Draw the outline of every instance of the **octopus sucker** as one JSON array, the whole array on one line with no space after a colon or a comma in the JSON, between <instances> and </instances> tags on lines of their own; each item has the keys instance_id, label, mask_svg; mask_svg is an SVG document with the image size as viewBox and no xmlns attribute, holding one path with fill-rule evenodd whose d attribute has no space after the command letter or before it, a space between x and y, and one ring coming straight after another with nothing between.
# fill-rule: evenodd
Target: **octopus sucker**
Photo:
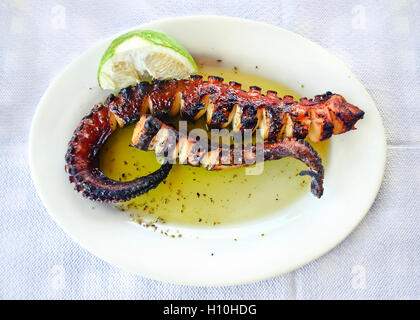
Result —
<instances>
[{"instance_id":1,"label":"octopus sucker","mask_svg":"<svg viewBox=\"0 0 420 320\"><path fill-rule=\"evenodd\" d=\"M179 115L181 119L194 121L204 116L209 129L232 128L232 132L244 134L245 130L255 132L258 128L265 142L263 156L264 160L273 160L285 157L292 157L302 161L310 168L302 173L312 177L311 190L319 198L322 194L323 170L321 160L316 152L304 139L314 142L326 140L335 134L341 134L354 129L356 122L364 116L364 112L357 107L349 103L340 95L327 92L312 99L304 98L297 101L291 96L279 97L276 92L270 90L263 94L262 89L256 86L251 86L248 91L243 90L241 84L232 81L225 85L223 77L209 76L206 82L200 75L192 75L190 79L144 82L122 89L119 93L109 95L102 104L96 105L78 124L69 143L65 158L65 166L70 182L75 184L75 189L91 200L110 202L126 201L158 186L167 177L172 165L166 162L156 171L146 176L130 181L115 181L105 176L99 169L98 153L109 136L118 128L137 123L133 134L132 145L141 150L153 150L157 153L168 153L168 145L172 148L169 157L191 165L201 165L210 170L223 170L245 165L255 157L256 150L251 148L245 153L237 156L245 162L233 165L224 155L224 161L219 163L220 150L200 151L200 143L177 133L171 134L174 129L163 122L169 118ZM146 112L151 114L145 118ZM228 158L234 156L233 152Z\"/></svg>"}]
</instances>

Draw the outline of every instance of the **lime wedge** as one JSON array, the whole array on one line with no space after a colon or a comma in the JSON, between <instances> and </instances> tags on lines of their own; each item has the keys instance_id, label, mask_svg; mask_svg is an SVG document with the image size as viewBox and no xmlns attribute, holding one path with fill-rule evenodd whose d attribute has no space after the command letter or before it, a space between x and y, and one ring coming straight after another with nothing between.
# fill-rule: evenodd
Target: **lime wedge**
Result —
<instances>
[{"instance_id":1,"label":"lime wedge","mask_svg":"<svg viewBox=\"0 0 420 320\"><path fill-rule=\"evenodd\" d=\"M188 77L191 74L197 72L197 66L192 57L184 47L175 39L161 32L150 30L135 30L122 35L114 40L107 49L101 59L98 70L98 81L101 88L115 90L126 87L151 78L160 80L172 78L179 79Z\"/></svg>"}]
</instances>

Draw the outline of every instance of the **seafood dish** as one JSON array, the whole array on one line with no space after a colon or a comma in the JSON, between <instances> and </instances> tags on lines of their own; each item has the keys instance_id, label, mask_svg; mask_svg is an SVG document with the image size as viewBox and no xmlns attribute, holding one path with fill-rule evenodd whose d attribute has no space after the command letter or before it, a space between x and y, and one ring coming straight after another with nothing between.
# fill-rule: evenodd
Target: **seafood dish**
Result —
<instances>
[{"instance_id":1,"label":"seafood dish","mask_svg":"<svg viewBox=\"0 0 420 320\"><path fill-rule=\"evenodd\" d=\"M208 170L223 170L246 166L257 162L260 150L261 161L275 160L290 156L301 161L309 168L299 174L311 176L311 191L318 199L323 193L324 170L321 159L318 154L305 139L311 142L324 141L334 135L341 134L354 129L357 121L363 118L364 114L362 110L346 101L341 95L327 92L312 99L304 98L297 101L291 96L278 97L276 91L267 91L264 95L261 88L252 85L248 91L242 90L241 84L232 81L226 84L223 78L210 75L206 81L200 75L193 75L188 79L157 80L150 82L141 82L123 89L117 94L110 94L104 102L95 106L79 123L69 143L65 158L65 169L76 190L89 199L107 203L127 201L156 187L167 177L175 160L184 165L200 166ZM99 168L98 154L108 137L119 127L124 127L136 124L132 137L131 146L144 151L154 151L165 159L160 168L151 174L128 181L115 181L104 175ZM208 143L180 131L168 124L167 120L176 117L189 121L195 121L204 116L209 129L224 129L231 126L233 134L255 133L264 141L260 148L256 145L250 145L238 151L231 145L208 147Z\"/></svg>"}]
</instances>

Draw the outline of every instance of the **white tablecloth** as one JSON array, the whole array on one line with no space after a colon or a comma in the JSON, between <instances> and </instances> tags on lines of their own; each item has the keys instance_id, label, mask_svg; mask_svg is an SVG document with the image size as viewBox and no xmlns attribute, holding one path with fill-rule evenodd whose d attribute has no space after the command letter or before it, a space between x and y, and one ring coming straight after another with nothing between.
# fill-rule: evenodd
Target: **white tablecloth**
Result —
<instances>
[{"instance_id":1,"label":"white tablecloth","mask_svg":"<svg viewBox=\"0 0 420 320\"><path fill-rule=\"evenodd\" d=\"M0 107L0 298L62 298L211 299L251 299L394 298L420 298L420 170L420 2L415 0L375 1L298 1L292 0L274 1L182 1L178 0L122 1L55 1L5 0L0 3ZM266 22L294 31L318 43L343 60L361 80L377 103L386 128L388 149L385 177L377 199L366 217L355 231L341 244L326 255L294 272L265 281L241 286L206 288L166 284L124 272L95 257L72 241L51 219L36 193L31 179L28 164L28 136L32 117L41 96L53 78L69 63L98 40L130 27L164 17L206 14L234 16Z\"/></svg>"}]
</instances>

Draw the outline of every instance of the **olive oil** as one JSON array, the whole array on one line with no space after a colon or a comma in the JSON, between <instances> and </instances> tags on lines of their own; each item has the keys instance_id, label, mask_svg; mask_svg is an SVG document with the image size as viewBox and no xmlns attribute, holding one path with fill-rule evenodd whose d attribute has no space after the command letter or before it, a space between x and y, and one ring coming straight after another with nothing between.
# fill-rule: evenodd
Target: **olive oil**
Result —
<instances>
[{"instance_id":1,"label":"olive oil","mask_svg":"<svg viewBox=\"0 0 420 320\"><path fill-rule=\"evenodd\" d=\"M215 226L236 223L259 218L276 212L296 201L310 191L310 178L299 176L299 172L307 169L303 163L295 159L286 158L281 160L264 162L264 168L262 174L256 175L247 175L246 168L240 168L214 172L185 165L174 165L166 180L155 189L143 195L117 206L121 210L130 211L134 219L138 221L155 221L166 222L173 225L190 225ZM129 147L133 130L133 126L120 129L112 135L101 150L100 159L100 166L103 172L112 179L123 181L128 181L148 174L158 169L159 165L153 152L145 152ZM198 72L206 78L209 74L223 77L227 81L235 81L242 84L242 88L246 90L249 86L254 85L263 88L263 92L267 90L276 90L280 97L287 94L298 97L294 92L270 80L254 75L243 73L235 68L230 69L218 67L217 63L209 64L205 63ZM313 145L320 155L325 167L328 153L328 141ZM194 126L203 126L203 119Z\"/></svg>"}]
</instances>

